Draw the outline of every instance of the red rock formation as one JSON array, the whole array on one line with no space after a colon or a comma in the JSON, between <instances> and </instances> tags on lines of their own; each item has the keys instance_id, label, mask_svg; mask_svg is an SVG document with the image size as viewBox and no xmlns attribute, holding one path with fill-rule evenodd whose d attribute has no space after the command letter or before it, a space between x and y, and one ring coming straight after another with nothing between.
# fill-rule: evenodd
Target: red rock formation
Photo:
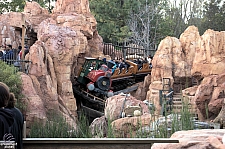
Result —
<instances>
[{"instance_id":1,"label":"red rock formation","mask_svg":"<svg viewBox=\"0 0 225 149\"><path fill-rule=\"evenodd\" d=\"M202 35L200 40L198 41L198 45L196 48L196 52L195 57L193 62L192 75L199 74L204 77L207 76L216 74L220 74L224 72L225 63L225 59L223 54L225 49L224 50L225 42L224 44L225 38L225 32L221 32L215 31L209 29Z\"/></svg>"},{"instance_id":2,"label":"red rock formation","mask_svg":"<svg viewBox=\"0 0 225 149\"><path fill-rule=\"evenodd\" d=\"M224 129L203 129L201 130L197 130L179 131L174 133L171 137L171 139L175 139L179 140L179 143L154 143L151 149L177 149L186 148L193 149L197 148L201 149L206 148L214 148L207 139L210 136L221 137L223 136L225 132Z\"/></svg>"},{"instance_id":3,"label":"red rock formation","mask_svg":"<svg viewBox=\"0 0 225 149\"><path fill-rule=\"evenodd\" d=\"M0 45L12 44L16 47L21 44L21 30L23 22L21 20L25 19L25 24L27 27L27 36L32 39L29 41L30 47L30 53L25 58L33 62L29 66L29 75L22 74L24 82L24 92L26 96L26 102L29 104L27 110L27 120L30 121L38 115L42 120L46 119L46 112L53 110L60 110L68 120L75 125L76 109L76 101L73 95L72 86L73 79L81 65L83 61L84 56L98 57L103 55L103 42L97 31L97 23L94 17L90 12L88 0L57 0L53 13L49 14L47 10L41 7L35 2L27 2L23 13L16 13L14 12L6 14L0 16L0 27L2 30L0 37ZM151 75L151 83L146 98L156 105L156 112L158 115L161 108L159 101L159 92L163 87L162 78L171 78L171 87L177 92L192 86L191 78L196 78L199 84L192 96L197 104L198 114L202 120L206 118L206 106L209 111L209 116L214 116L218 113L222 103L224 88L223 81L225 60L224 55L224 44L225 32L219 32L211 30L207 30L201 37L196 27L190 25L178 39L173 37L167 37L161 41L157 51L152 61L153 67ZM139 90L147 88L145 84L149 84L150 80L149 78L142 88L137 91L136 97L140 96L142 101L146 96ZM29 82L30 88L26 87ZM34 108L39 105L39 109ZM188 84L184 81L188 80Z\"/></svg>"},{"instance_id":4,"label":"red rock formation","mask_svg":"<svg viewBox=\"0 0 225 149\"><path fill-rule=\"evenodd\" d=\"M151 75L151 83L147 95L147 99L154 103L156 107L156 114L160 114L161 108L159 101L159 90L163 90L163 78L170 78L171 82L171 88L173 88L175 93L179 93L183 90L194 85L200 85L194 88L193 95L183 95L188 97L192 103L198 109L198 115L201 120L204 120L211 117L211 119L215 118L218 114L222 106L222 101L224 97L223 77L225 72L223 68L225 64L224 51L224 42L225 36L224 32L220 32L211 30L207 30L202 36L200 36L196 27L190 26L181 35L179 39L172 37L167 37L160 42L158 49L152 61L153 67ZM193 78L195 78L197 84L193 84Z\"/></svg>"},{"instance_id":5,"label":"red rock formation","mask_svg":"<svg viewBox=\"0 0 225 149\"><path fill-rule=\"evenodd\" d=\"M56 3L54 10L53 8L53 13L58 13L62 14L67 13L74 13L83 14L90 13L89 4L88 0L57 0Z\"/></svg>"},{"instance_id":6,"label":"red rock formation","mask_svg":"<svg viewBox=\"0 0 225 149\"><path fill-rule=\"evenodd\" d=\"M225 77L224 79L225 73L218 75L214 75L207 77L204 78L200 85L199 85L195 95L195 98L196 104L200 112L198 113L201 120L204 120L208 118L212 117L211 119L215 118L219 113L222 107L223 101L225 96L224 92L225 88L224 81L225 83ZM216 118L218 119L214 122L220 122L220 118ZM208 115L206 115L206 111L208 111ZM224 117L220 117L223 119L224 119Z\"/></svg>"},{"instance_id":7,"label":"red rock formation","mask_svg":"<svg viewBox=\"0 0 225 149\"><path fill-rule=\"evenodd\" d=\"M136 136L136 133L142 129L146 127L150 127L152 122L155 120L152 116L151 114L146 114L136 117L129 117L121 118L116 120L111 123L115 137L122 138L131 138Z\"/></svg>"},{"instance_id":8,"label":"red rock formation","mask_svg":"<svg viewBox=\"0 0 225 149\"><path fill-rule=\"evenodd\" d=\"M51 15L49 14L47 9L43 8L37 3L32 1L33 2L27 2L25 8L24 7L24 11L25 12L21 13L25 15L25 21L27 22L26 25L36 33L38 32L38 25L44 20L51 17ZM18 20L21 22L22 24L22 20Z\"/></svg>"},{"instance_id":9,"label":"red rock formation","mask_svg":"<svg viewBox=\"0 0 225 149\"><path fill-rule=\"evenodd\" d=\"M75 126L76 110L76 101L73 95L72 85L73 79L81 65L82 61L77 59L82 55L82 57L87 56L96 57L103 56L103 42L97 31L97 23L94 17L90 12L88 0L57 0L55 7L51 15L46 9L40 7L39 3L33 2L26 2L25 8L23 13L17 13L13 12L8 14L1 15L0 20L1 20L0 27L2 29L2 33L0 36L0 44L13 44L16 49L21 43L21 30L23 23L21 20L25 19L25 24L27 28L26 34L30 39L28 42L30 49L29 53L26 57L26 59L31 61L29 68L29 75L22 74L24 89L25 100L28 104L26 113L27 117L28 125L37 117L41 120L47 120L47 112L54 111L60 111L66 117L68 122L71 122L71 125Z\"/></svg>"},{"instance_id":10,"label":"red rock formation","mask_svg":"<svg viewBox=\"0 0 225 149\"><path fill-rule=\"evenodd\" d=\"M120 118L121 112L121 111L123 112L126 107L129 106L140 106L142 110L142 114L145 115L145 114L149 114L149 110L147 105L140 100L138 100L132 96L128 96L122 95L119 94L111 97L106 100L105 113L105 117L112 121L113 121ZM125 101L125 103L124 104L124 99ZM126 101L125 99L126 98Z\"/></svg>"},{"instance_id":11,"label":"red rock formation","mask_svg":"<svg viewBox=\"0 0 225 149\"><path fill-rule=\"evenodd\" d=\"M133 96L137 99L143 101L146 99L146 94L148 90L151 83L151 75L147 75L144 80L144 81L138 84L139 85L137 91L136 90Z\"/></svg>"},{"instance_id":12,"label":"red rock formation","mask_svg":"<svg viewBox=\"0 0 225 149\"><path fill-rule=\"evenodd\" d=\"M105 116L102 116L102 117L94 119L90 126L89 126L92 136L97 137L95 138L100 138L107 137L108 129L109 131L108 126L109 123Z\"/></svg>"}]
</instances>

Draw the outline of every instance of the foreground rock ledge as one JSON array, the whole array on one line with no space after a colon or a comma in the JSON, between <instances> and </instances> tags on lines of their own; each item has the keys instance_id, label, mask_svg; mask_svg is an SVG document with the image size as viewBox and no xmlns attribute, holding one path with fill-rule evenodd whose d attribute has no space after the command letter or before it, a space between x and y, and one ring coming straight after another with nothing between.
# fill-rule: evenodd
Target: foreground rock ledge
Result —
<instances>
[{"instance_id":1,"label":"foreground rock ledge","mask_svg":"<svg viewBox=\"0 0 225 149\"><path fill-rule=\"evenodd\" d=\"M225 129L203 129L201 130L197 130L179 131L174 133L171 137L171 139L178 139L179 141L179 143L158 143L153 145L151 149L189 149L215 149L207 140L208 137L211 136L220 136L222 137L225 133Z\"/></svg>"}]
</instances>

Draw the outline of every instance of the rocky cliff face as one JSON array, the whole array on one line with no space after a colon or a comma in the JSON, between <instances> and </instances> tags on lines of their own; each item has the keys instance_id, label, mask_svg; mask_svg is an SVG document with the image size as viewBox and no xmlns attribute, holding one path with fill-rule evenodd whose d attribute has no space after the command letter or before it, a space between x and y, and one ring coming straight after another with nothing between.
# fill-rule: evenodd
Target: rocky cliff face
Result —
<instances>
[{"instance_id":1,"label":"rocky cliff face","mask_svg":"<svg viewBox=\"0 0 225 149\"><path fill-rule=\"evenodd\" d=\"M165 82L163 82L163 78L169 78L170 80L171 88L173 88L175 93L183 93L183 95L189 98L197 107L198 111L198 115L201 120L205 120L207 118L214 118L219 112L222 106L222 100L225 96L224 95L224 67L225 63L224 52L225 47L224 43L225 37L224 32L220 32L211 30L207 30L202 36L200 36L197 28L193 26L189 26L181 35L179 39L172 37L167 37L160 42L158 49L152 61L153 67L151 77L151 83L147 95L147 99L154 103L159 114L161 107L159 103L159 90L163 89ZM209 115L206 114L209 109ZM194 85L198 85L193 88Z\"/></svg>"},{"instance_id":2,"label":"rocky cliff face","mask_svg":"<svg viewBox=\"0 0 225 149\"><path fill-rule=\"evenodd\" d=\"M103 51L102 39L98 34L96 25L98 24L90 12L88 0L58 0L52 14L49 14L47 10L43 8L41 8L39 4L35 2L27 2L23 13L18 13L12 12L12 13L1 15L0 18L1 22L0 27L2 31L0 37L0 45L12 44L15 49L21 44L21 36L22 26L25 22L26 28L27 26L26 34L30 40L28 40L28 44L30 47L29 54L25 57L32 62L29 65L29 75L22 74L23 84L23 92L26 96L24 99L28 106L27 105L26 117L28 128L34 119L44 120L48 119L48 114L51 112L60 111L73 126L75 126L76 110L76 101L73 95L72 84L74 78L82 62L82 57L87 56L94 57L103 56L102 49Z\"/></svg>"},{"instance_id":3,"label":"rocky cliff face","mask_svg":"<svg viewBox=\"0 0 225 149\"><path fill-rule=\"evenodd\" d=\"M28 44L30 47L30 52L25 58L33 63L29 63L29 74L22 74L24 91L23 92L26 96L24 100L28 104L27 109L26 118L28 126L36 118L43 120L47 120L49 112L59 111L66 117L68 122L75 126L76 108L76 101L73 95L72 86L73 80L82 64L84 56L96 57L103 56L103 41L97 31L97 22L90 12L89 5L87 0L57 0L53 13L49 15L48 11L35 2L27 2L23 13L18 13L14 12L0 15L0 27L1 31L0 38L0 45L12 44L15 49L21 44L21 37L22 25L25 24L26 28L26 33L29 39ZM158 49L152 61L153 67L151 75L146 78L146 81L134 96L141 97L144 101L145 95L142 90L148 90L146 98L155 104L157 113L161 108L159 102L159 90L162 90L164 85L163 78L169 78L171 86L175 92L181 92L195 103L198 109L198 115L202 120L206 119L206 106L209 111L208 116L215 117L219 112L225 96L224 91L224 70L225 60L224 56L225 42L225 32L220 32L208 30L200 37L197 27L189 26L179 38L167 37L160 42ZM146 86L150 83L149 90ZM193 80L198 83L195 85Z\"/></svg>"}]
</instances>

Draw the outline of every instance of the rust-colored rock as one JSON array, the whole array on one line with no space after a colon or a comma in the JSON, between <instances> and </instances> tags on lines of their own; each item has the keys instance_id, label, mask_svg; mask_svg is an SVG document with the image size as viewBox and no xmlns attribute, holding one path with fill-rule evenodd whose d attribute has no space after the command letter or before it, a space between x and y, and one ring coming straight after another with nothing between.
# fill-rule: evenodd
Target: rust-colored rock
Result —
<instances>
[{"instance_id":1,"label":"rust-colored rock","mask_svg":"<svg viewBox=\"0 0 225 149\"><path fill-rule=\"evenodd\" d=\"M150 127L151 122L155 119L150 115L152 114L146 114L141 116L135 117L127 117L118 119L112 122L112 125L111 123L114 133L115 137L124 138L135 137L137 133L137 131L142 129L144 127Z\"/></svg>"},{"instance_id":2,"label":"rust-colored rock","mask_svg":"<svg viewBox=\"0 0 225 149\"><path fill-rule=\"evenodd\" d=\"M201 130L197 130L179 131L175 132L170 138L179 140L179 143L154 143L151 149L179 149L184 148L193 149L197 148L200 149L207 148L214 149L214 148L207 139L210 136L221 137L224 135L225 131L224 129L203 129Z\"/></svg>"},{"instance_id":3,"label":"rust-colored rock","mask_svg":"<svg viewBox=\"0 0 225 149\"><path fill-rule=\"evenodd\" d=\"M201 40L201 36L199 34L198 29L194 26L190 26L184 31L185 32L181 34L180 39L179 39L181 44L182 50L183 56L184 54L184 59L186 63L185 68L186 71L184 72L186 73L185 76L191 76L191 72L194 61L194 59L198 57L199 57L199 55L196 57L196 50L198 49L199 41ZM179 74L178 75L179 77Z\"/></svg>"},{"instance_id":4,"label":"rust-colored rock","mask_svg":"<svg viewBox=\"0 0 225 149\"><path fill-rule=\"evenodd\" d=\"M151 83L151 75L147 75L144 80L144 81L138 84L139 85L137 91L136 90L133 96L137 99L143 101L146 99L147 94L146 94L149 88L149 86Z\"/></svg>"},{"instance_id":5,"label":"rust-colored rock","mask_svg":"<svg viewBox=\"0 0 225 149\"><path fill-rule=\"evenodd\" d=\"M102 117L94 119L92 123L91 123L89 127L91 132L92 136L99 138L100 136L100 138L105 137L107 137L107 133L109 129L108 128L108 123L109 123L105 116L102 116Z\"/></svg>"},{"instance_id":6,"label":"rust-colored rock","mask_svg":"<svg viewBox=\"0 0 225 149\"><path fill-rule=\"evenodd\" d=\"M31 122L34 117L40 117L40 119L45 119L47 111L55 110L60 111L66 117L68 121L74 124L76 116L76 101L73 95L72 84L77 73L83 62L84 56L95 57L108 57L103 55L103 40L99 35L97 29L97 23L94 17L90 12L88 0L57 0L56 5L51 15L48 11L35 2L27 2L22 13L16 12L0 15L0 26L1 30L0 41L1 45L12 44L14 49L21 45L21 38L22 24L27 27L26 34L30 39L27 43L31 49L25 60L31 61L28 68L29 74L23 74L25 100L28 104L27 113L27 121ZM198 30L195 26L190 26L181 34L180 39L173 37L167 37L161 41L152 61L153 68L150 76L146 77L145 81L133 95L137 98L129 97L133 99L127 101L125 105L136 106L140 104L142 108L142 113L149 113L148 107L141 101L147 99L156 106L156 114L159 115L161 110L159 95L159 90L173 88L174 93L182 93L193 104L195 103L198 110L199 119L204 120L208 118L214 119L217 116L223 104L225 85L224 86L225 79L224 75L225 59L223 54L225 45L225 32L214 31L209 29L200 37ZM111 120L115 120L119 117L124 98L124 96L113 96L107 100L107 105L105 111L106 118L109 114ZM170 86L164 86L163 78L170 78ZM108 54L115 58L113 53Z\"/></svg>"},{"instance_id":7,"label":"rust-colored rock","mask_svg":"<svg viewBox=\"0 0 225 149\"><path fill-rule=\"evenodd\" d=\"M163 78L170 78L171 86L175 94L178 93L183 93L184 98L189 98L190 103L195 105L192 107L197 107L198 115L200 120L211 119L215 118L218 114L222 106L222 101L224 97L223 93L224 91L223 82L225 59L223 54L224 48L224 42L225 37L224 32L220 32L211 30L207 30L202 36L200 36L197 28L193 26L189 26L181 35L179 39L172 37L167 37L161 41L156 52L152 61L153 67L151 75L151 83L146 98L151 102L155 104L156 110L156 114L159 114L161 110L159 95L159 91L169 87L164 85Z\"/></svg>"},{"instance_id":8,"label":"rust-colored rock","mask_svg":"<svg viewBox=\"0 0 225 149\"><path fill-rule=\"evenodd\" d=\"M81 14L90 13L89 4L88 0L57 0L56 2L55 9L54 7L53 13L74 13Z\"/></svg>"},{"instance_id":9,"label":"rust-colored rock","mask_svg":"<svg viewBox=\"0 0 225 149\"><path fill-rule=\"evenodd\" d=\"M194 95L194 100L198 109L199 112L197 113L199 117L200 120L210 119L214 119L219 113L222 107L224 96L225 98L224 89L224 76L225 74L223 73L219 75L212 75L204 78L199 86L198 86Z\"/></svg>"},{"instance_id":10,"label":"rust-colored rock","mask_svg":"<svg viewBox=\"0 0 225 149\"><path fill-rule=\"evenodd\" d=\"M47 112L56 111L60 111L62 114L71 125L76 126L75 121L77 113L76 99L74 97L72 87L72 83L78 69L80 68L82 62L76 59L82 55L82 57L87 56L94 57L103 56L103 52L102 38L98 35L97 28L97 23L93 15L90 12L88 0L58 0L52 14L48 13L48 11L35 2L26 2L24 12L21 13L17 12L1 15L0 20L1 20L0 27L2 30L0 37L0 45L12 44L16 49L21 43L21 33L23 23L27 28L26 34L29 39L27 44L29 47L29 54L26 55L26 60L30 61L28 69L28 75L24 74L22 75L24 87L25 102L28 104L26 114L27 115L26 119L29 127L33 120L39 117L38 119L47 119Z\"/></svg>"},{"instance_id":11,"label":"rust-colored rock","mask_svg":"<svg viewBox=\"0 0 225 149\"><path fill-rule=\"evenodd\" d=\"M34 30L35 33L39 32L38 31L38 25L44 20L52 16L49 14L47 9L43 8L37 3L33 1L31 2L26 2L25 9L24 7L24 12L20 14L24 15L23 14L25 15L20 17L25 17L19 20L20 23L23 23L23 19L26 23L26 26L33 30Z\"/></svg>"},{"instance_id":12,"label":"rust-colored rock","mask_svg":"<svg viewBox=\"0 0 225 149\"><path fill-rule=\"evenodd\" d=\"M40 93L40 85L38 81L35 76L30 75L30 76L27 75L22 73L21 75L23 83L23 91L22 93L27 96L23 99L24 101L22 102L26 103L23 108L24 108L25 111L22 111L28 127L27 128L28 131L26 132L28 133L31 126L34 122L34 121L38 120L40 122L44 122L47 118L46 111L44 105L44 103L41 98L38 94L39 91Z\"/></svg>"},{"instance_id":13,"label":"rust-colored rock","mask_svg":"<svg viewBox=\"0 0 225 149\"><path fill-rule=\"evenodd\" d=\"M105 113L105 117L111 121L113 121L117 119L121 118L121 112L124 112L124 109L129 106L140 106L142 111L141 111L143 115L148 114L149 114L149 110L147 105L140 100L138 100L132 96L130 96L130 95L126 97L125 93L124 95L119 94L109 98L106 100ZM124 103L125 98L126 100Z\"/></svg>"},{"instance_id":14,"label":"rust-colored rock","mask_svg":"<svg viewBox=\"0 0 225 149\"><path fill-rule=\"evenodd\" d=\"M225 32L220 32L209 29L202 35L200 40L198 41L198 45L196 48L196 52L195 57L193 63L193 67L191 71L193 75L198 74L196 75L207 76L216 74L220 74L224 72L225 63L225 59L223 54L221 54L225 52L224 51Z\"/></svg>"}]
</instances>

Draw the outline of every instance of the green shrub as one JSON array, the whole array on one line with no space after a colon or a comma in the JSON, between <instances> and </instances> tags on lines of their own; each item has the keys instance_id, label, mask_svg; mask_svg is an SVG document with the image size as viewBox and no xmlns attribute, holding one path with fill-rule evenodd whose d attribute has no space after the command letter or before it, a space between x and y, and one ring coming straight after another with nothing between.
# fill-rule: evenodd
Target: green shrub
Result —
<instances>
[{"instance_id":1,"label":"green shrub","mask_svg":"<svg viewBox=\"0 0 225 149\"><path fill-rule=\"evenodd\" d=\"M54 115L52 119L51 120L47 120L44 125L44 123L37 120L35 120L31 127L30 133L28 137L35 138L64 138L75 137L74 129L69 126L66 121L62 116L58 115Z\"/></svg>"},{"instance_id":2,"label":"green shrub","mask_svg":"<svg viewBox=\"0 0 225 149\"><path fill-rule=\"evenodd\" d=\"M109 118L107 118L107 138L115 138L114 129L112 125L112 120Z\"/></svg>"},{"instance_id":3,"label":"green shrub","mask_svg":"<svg viewBox=\"0 0 225 149\"><path fill-rule=\"evenodd\" d=\"M78 118L77 125L77 130L75 131L76 133L76 137L79 138L90 138L92 137L91 132L89 127L89 123L88 119L84 113L81 113Z\"/></svg>"},{"instance_id":4,"label":"green shrub","mask_svg":"<svg viewBox=\"0 0 225 149\"><path fill-rule=\"evenodd\" d=\"M8 65L2 61L0 61L0 82L6 83L5 84L10 88L10 92L14 93L15 96L17 100L17 104L20 106L21 104L20 99L23 97L22 92L22 82L20 74L18 72L14 66ZM19 106L18 108L20 108Z\"/></svg>"},{"instance_id":5,"label":"green shrub","mask_svg":"<svg viewBox=\"0 0 225 149\"><path fill-rule=\"evenodd\" d=\"M46 122L44 123L37 120L35 120L31 127L31 129L28 137L33 138L92 138L91 133L89 129L88 122L87 118L84 115L80 116L78 120L76 129L72 127L67 123L65 118L60 114L57 112L51 114Z\"/></svg>"}]
</instances>

